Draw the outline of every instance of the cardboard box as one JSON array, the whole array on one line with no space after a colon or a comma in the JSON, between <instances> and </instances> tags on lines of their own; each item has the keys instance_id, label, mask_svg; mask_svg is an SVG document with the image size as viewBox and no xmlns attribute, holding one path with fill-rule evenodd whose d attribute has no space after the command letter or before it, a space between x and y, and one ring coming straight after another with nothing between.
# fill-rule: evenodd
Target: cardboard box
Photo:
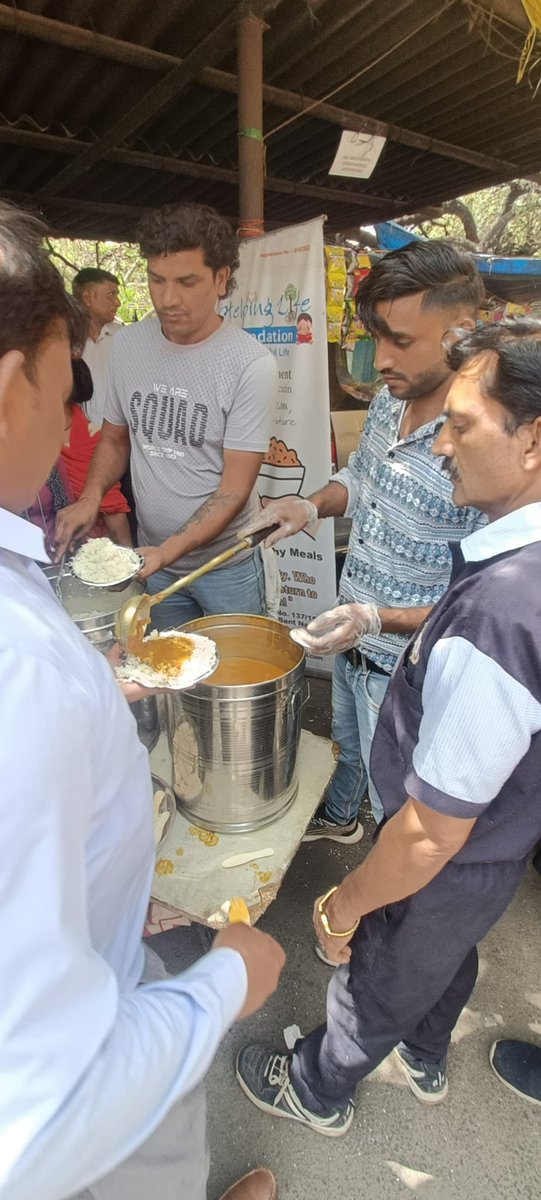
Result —
<instances>
[{"instance_id":1,"label":"cardboard box","mask_svg":"<svg viewBox=\"0 0 541 1200\"><path fill-rule=\"evenodd\" d=\"M335 437L339 470L347 464L350 454L356 450L359 443L360 437L366 418L368 409L334 411L330 413Z\"/></svg>"}]
</instances>

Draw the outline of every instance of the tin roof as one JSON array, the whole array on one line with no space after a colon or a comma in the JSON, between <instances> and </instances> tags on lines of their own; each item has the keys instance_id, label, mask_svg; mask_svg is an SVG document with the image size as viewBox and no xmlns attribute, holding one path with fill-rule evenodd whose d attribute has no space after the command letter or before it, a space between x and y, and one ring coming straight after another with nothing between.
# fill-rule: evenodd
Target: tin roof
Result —
<instances>
[{"instance_id":1,"label":"tin roof","mask_svg":"<svg viewBox=\"0 0 541 1200\"><path fill-rule=\"evenodd\" d=\"M516 176L532 175L541 165L541 91L535 98L527 80L516 85L517 62L528 24L517 0L354 0L254 0L251 7L263 6L267 28L264 37L266 176L265 218L271 228L326 212L331 228L337 229L427 209L457 195ZM17 0L17 5L0 4L2 51L0 66L0 194L41 207L57 230L72 236L127 239L133 237L138 218L147 208L188 198L212 204L235 221L238 209L238 163L236 21L240 5L234 0L186 0L149 4L147 0L70 0ZM344 179L327 174L343 128L355 128L361 116L374 120L389 139L369 180Z\"/></svg>"}]
</instances>

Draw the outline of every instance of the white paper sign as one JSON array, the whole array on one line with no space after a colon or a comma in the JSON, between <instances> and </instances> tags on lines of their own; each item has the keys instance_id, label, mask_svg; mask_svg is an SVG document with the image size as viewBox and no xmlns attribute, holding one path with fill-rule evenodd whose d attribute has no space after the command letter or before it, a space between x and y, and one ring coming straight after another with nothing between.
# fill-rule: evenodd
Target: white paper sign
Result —
<instances>
[{"instance_id":1,"label":"white paper sign","mask_svg":"<svg viewBox=\"0 0 541 1200\"><path fill-rule=\"evenodd\" d=\"M354 131L344 131L341 136L340 145L328 174L356 178L369 178L376 166L386 141L385 137Z\"/></svg>"},{"instance_id":2,"label":"white paper sign","mask_svg":"<svg viewBox=\"0 0 541 1200\"><path fill-rule=\"evenodd\" d=\"M262 503L284 496L307 495L326 484L331 476L331 448L323 240L323 219L317 219L243 242L240 248L240 267L234 292L218 306L221 315L236 322L274 354L278 365L278 383L270 449L260 472L257 486ZM320 521L318 528L281 541L276 548L282 584L280 619L289 626L304 626L323 611L334 606L336 597L334 534L333 520ZM310 664L328 672L333 660L314 655Z\"/></svg>"}]
</instances>

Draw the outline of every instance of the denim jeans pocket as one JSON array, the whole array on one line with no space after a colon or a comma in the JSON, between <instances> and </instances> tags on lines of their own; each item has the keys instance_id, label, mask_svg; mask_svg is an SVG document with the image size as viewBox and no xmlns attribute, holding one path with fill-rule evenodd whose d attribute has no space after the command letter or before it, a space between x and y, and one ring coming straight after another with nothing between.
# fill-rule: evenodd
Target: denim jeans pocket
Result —
<instances>
[{"instance_id":1,"label":"denim jeans pocket","mask_svg":"<svg viewBox=\"0 0 541 1200\"><path fill-rule=\"evenodd\" d=\"M389 677L385 675L380 675L375 672L371 671L362 675L362 685L367 705L374 714L378 715L389 681Z\"/></svg>"}]
</instances>

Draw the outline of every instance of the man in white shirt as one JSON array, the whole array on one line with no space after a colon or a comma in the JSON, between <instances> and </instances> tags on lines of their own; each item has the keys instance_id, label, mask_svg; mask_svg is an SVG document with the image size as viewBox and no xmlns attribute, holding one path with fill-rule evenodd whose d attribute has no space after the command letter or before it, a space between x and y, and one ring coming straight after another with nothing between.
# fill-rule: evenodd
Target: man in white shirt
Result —
<instances>
[{"instance_id":1,"label":"man in white shirt","mask_svg":"<svg viewBox=\"0 0 541 1200\"><path fill-rule=\"evenodd\" d=\"M118 277L102 268L83 268L75 276L72 282L72 291L75 298L85 311L88 318L88 328L82 356L90 371L93 387L92 395L84 407L87 417L97 431L103 426L108 376L114 335L124 327L115 317L120 304ZM130 509L128 520L132 542L137 541L137 525L129 462L120 480L121 489Z\"/></svg>"},{"instance_id":2,"label":"man in white shirt","mask_svg":"<svg viewBox=\"0 0 541 1200\"><path fill-rule=\"evenodd\" d=\"M86 406L87 416L98 429L103 425L106 392L106 385L113 340L113 336L123 327L121 322L114 320L120 304L119 293L119 281L113 273L101 268L83 268L74 277L72 283L72 291L75 298L85 311L89 319L88 334L82 355L91 373L93 384L93 396Z\"/></svg>"},{"instance_id":3,"label":"man in white shirt","mask_svg":"<svg viewBox=\"0 0 541 1200\"><path fill-rule=\"evenodd\" d=\"M0 1200L62 1200L90 1186L95 1200L177 1200L179 1193L193 1200L205 1199L207 1167L202 1079L225 1032L237 1017L256 1011L276 987L285 955L269 936L237 924L218 935L210 952L180 977L168 977L159 960L140 943L154 866L152 792L147 755L137 737L135 722L106 660L88 643L60 605L34 560L46 560L41 532L18 517L44 481L60 451L64 434L65 406L72 389L71 346L80 336L80 316L39 242L45 230L35 217L0 203L0 698L2 733L0 745L0 895L4 930L0 945L0 978L4 981L0 1021ZM228 1200L272 1200L277 1190L270 1171L258 1171L231 1187Z\"/></svg>"}]
</instances>

